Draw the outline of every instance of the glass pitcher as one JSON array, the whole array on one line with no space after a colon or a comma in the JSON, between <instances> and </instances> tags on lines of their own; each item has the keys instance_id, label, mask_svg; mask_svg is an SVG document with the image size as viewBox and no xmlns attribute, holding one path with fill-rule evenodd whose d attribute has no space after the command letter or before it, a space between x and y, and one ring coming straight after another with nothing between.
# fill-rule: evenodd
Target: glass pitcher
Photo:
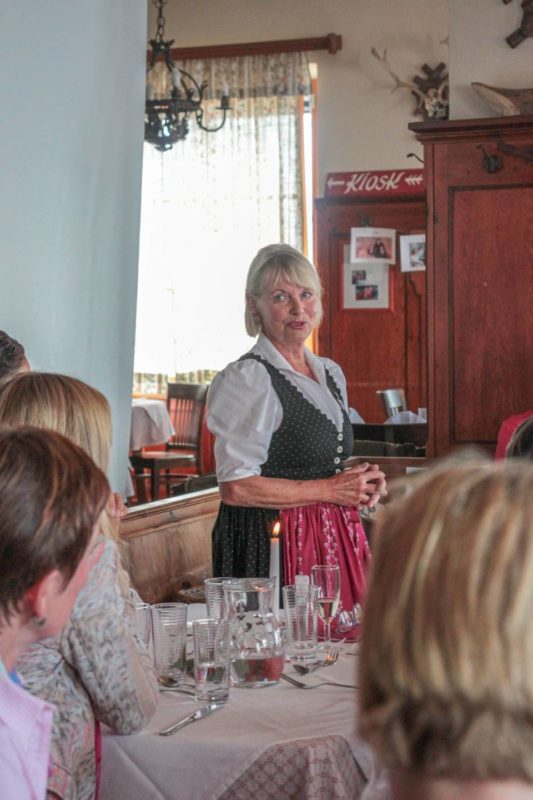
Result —
<instances>
[{"instance_id":1,"label":"glass pitcher","mask_svg":"<svg viewBox=\"0 0 533 800\"><path fill-rule=\"evenodd\" d=\"M253 688L272 685L278 682L284 665L285 646L284 635L272 610L273 594L277 586L276 578L243 578L223 582L225 613L224 619L228 621L230 632L230 674L232 686L243 688Z\"/></svg>"}]
</instances>

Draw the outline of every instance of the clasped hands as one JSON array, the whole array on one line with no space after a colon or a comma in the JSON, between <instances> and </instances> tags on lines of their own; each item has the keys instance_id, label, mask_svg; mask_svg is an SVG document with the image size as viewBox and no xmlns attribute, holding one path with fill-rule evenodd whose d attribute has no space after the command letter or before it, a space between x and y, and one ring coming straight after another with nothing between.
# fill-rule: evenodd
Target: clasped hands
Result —
<instances>
[{"instance_id":1,"label":"clasped hands","mask_svg":"<svg viewBox=\"0 0 533 800\"><path fill-rule=\"evenodd\" d=\"M376 506L382 496L387 495L385 474L380 470L378 465L365 462L359 465L348 468L330 479L334 485L335 502L340 505L347 505L359 508L364 507L372 509Z\"/></svg>"}]
</instances>

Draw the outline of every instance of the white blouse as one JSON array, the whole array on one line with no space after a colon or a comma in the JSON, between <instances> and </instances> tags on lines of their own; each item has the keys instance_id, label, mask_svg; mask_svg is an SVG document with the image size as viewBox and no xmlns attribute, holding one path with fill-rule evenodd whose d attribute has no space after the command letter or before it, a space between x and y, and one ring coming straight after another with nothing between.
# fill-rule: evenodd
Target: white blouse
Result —
<instances>
[{"instance_id":1,"label":"white blouse","mask_svg":"<svg viewBox=\"0 0 533 800\"><path fill-rule=\"evenodd\" d=\"M267 460L269 447L272 435L280 425L283 417L282 406L267 371L262 364L252 358L231 363L215 377L208 394L207 403L207 425L215 437L215 452L218 482L225 482L261 474L261 465ZM264 335L260 334L256 343L249 352L264 358L281 371L312 404L326 415L335 425L340 434L343 427L342 409L327 387L325 366L340 390L344 405L347 410L346 382L340 366L329 359L316 356L306 349L305 359L316 380L296 372L287 361Z\"/></svg>"}]
</instances>

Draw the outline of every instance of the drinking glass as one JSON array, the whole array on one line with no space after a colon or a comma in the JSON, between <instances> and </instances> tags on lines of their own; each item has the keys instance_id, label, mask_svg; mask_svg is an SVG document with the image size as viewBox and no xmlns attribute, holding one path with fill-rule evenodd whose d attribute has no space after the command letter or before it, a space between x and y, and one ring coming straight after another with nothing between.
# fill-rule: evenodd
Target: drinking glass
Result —
<instances>
[{"instance_id":1,"label":"drinking glass","mask_svg":"<svg viewBox=\"0 0 533 800\"><path fill-rule=\"evenodd\" d=\"M179 682L185 677L186 663L186 656L185 652L187 625L187 605L182 603L162 603L151 606L151 612L154 648L154 658L157 674L161 682L175 681Z\"/></svg>"},{"instance_id":2,"label":"drinking glass","mask_svg":"<svg viewBox=\"0 0 533 800\"><path fill-rule=\"evenodd\" d=\"M224 594L223 589L223 582L232 579L228 577L213 577L204 579L204 583L206 596L207 614L209 618L220 619L224 616L223 603Z\"/></svg>"},{"instance_id":3,"label":"drinking glass","mask_svg":"<svg viewBox=\"0 0 533 800\"><path fill-rule=\"evenodd\" d=\"M317 625L318 603L318 588L307 584L303 586L290 585L283 587L283 596L285 616L285 630L287 641L287 655L290 660L296 662L312 660L316 657L317 649Z\"/></svg>"},{"instance_id":4,"label":"drinking glass","mask_svg":"<svg viewBox=\"0 0 533 800\"><path fill-rule=\"evenodd\" d=\"M139 636L148 650L151 651L152 635L152 631L151 608L149 604L142 602L135 602L135 613L136 629Z\"/></svg>"},{"instance_id":5,"label":"drinking glass","mask_svg":"<svg viewBox=\"0 0 533 800\"><path fill-rule=\"evenodd\" d=\"M200 619L193 622L194 668L195 687L197 699L204 701L225 701L229 695L229 624L225 621L214 619Z\"/></svg>"},{"instance_id":6,"label":"drinking glass","mask_svg":"<svg viewBox=\"0 0 533 800\"><path fill-rule=\"evenodd\" d=\"M318 608L318 614L324 625L324 649L328 648L331 644L330 631L332 621L336 616L340 599L340 571L338 565L316 565L312 567L311 573L312 584L316 586L318 590L318 596L317 600Z\"/></svg>"}]
</instances>

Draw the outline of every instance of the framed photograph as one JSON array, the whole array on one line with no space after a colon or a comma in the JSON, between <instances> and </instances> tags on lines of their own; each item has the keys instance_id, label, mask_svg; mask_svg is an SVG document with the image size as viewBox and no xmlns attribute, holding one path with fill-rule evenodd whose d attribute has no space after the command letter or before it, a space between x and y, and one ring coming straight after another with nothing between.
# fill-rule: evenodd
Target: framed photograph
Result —
<instances>
[{"instance_id":1,"label":"framed photograph","mask_svg":"<svg viewBox=\"0 0 533 800\"><path fill-rule=\"evenodd\" d=\"M363 262L351 263L350 256L350 248L346 245L344 249L342 309L347 310L364 310L391 309L391 303L392 293L390 284L392 279L388 263L380 262Z\"/></svg>"},{"instance_id":2,"label":"framed photograph","mask_svg":"<svg viewBox=\"0 0 533 800\"><path fill-rule=\"evenodd\" d=\"M421 271L426 269L426 239L425 234L418 234L414 235L406 235L400 236L400 263L402 272L413 271Z\"/></svg>"},{"instance_id":3,"label":"framed photograph","mask_svg":"<svg viewBox=\"0 0 533 800\"><path fill-rule=\"evenodd\" d=\"M351 228L350 261L354 263L378 262L390 264L395 264L396 260L396 231L392 229L363 227L363 228Z\"/></svg>"}]
</instances>

